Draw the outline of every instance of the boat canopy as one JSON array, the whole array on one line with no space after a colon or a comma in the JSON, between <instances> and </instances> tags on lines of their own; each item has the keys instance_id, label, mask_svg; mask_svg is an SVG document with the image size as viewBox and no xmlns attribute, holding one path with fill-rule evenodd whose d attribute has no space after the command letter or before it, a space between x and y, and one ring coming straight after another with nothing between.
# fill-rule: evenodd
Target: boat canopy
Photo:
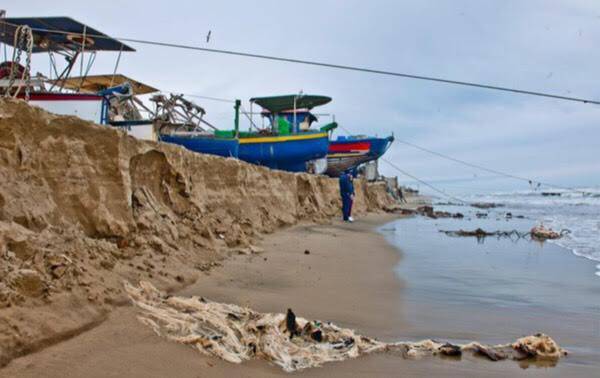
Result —
<instances>
[{"instance_id":1,"label":"boat canopy","mask_svg":"<svg viewBox=\"0 0 600 378\"><path fill-rule=\"evenodd\" d=\"M290 110L294 109L294 104L296 109L304 108L309 110L317 106L325 105L333 99L330 97L318 95L303 95L291 94L293 95L288 95L264 97L259 97L251 98L250 101L259 105L263 108L273 113L278 113L286 110Z\"/></svg>"},{"instance_id":2,"label":"boat canopy","mask_svg":"<svg viewBox=\"0 0 600 378\"><path fill-rule=\"evenodd\" d=\"M14 37L17 27L22 25L26 25L30 27L34 36L34 44L32 52L63 51L61 50L76 51L81 50L84 43L83 35L85 34L85 51L135 51L134 49L100 32L69 17L43 17L39 18L6 18L0 19L0 41L11 46L14 46Z\"/></svg>"},{"instance_id":3,"label":"boat canopy","mask_svg":"<svg viewBox=\"0 0 600 378\"><path fill-rule=\"evenodd\" d=\"M63 88L78 90L85 92L97 93L111 87L122 85L127 82L131 84L134 95L143 95L158 92L159 90L146 84L139 82L121 74L111 75L113 74L108 74L104 75L93 75L82 77L70 77L64 80Z\"/></svg>"}]
</instances>

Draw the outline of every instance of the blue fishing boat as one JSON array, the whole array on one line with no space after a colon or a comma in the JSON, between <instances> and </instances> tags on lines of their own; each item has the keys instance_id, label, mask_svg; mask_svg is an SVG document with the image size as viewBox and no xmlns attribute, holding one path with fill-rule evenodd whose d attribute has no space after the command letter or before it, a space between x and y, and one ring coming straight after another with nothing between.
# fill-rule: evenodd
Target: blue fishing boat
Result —
<instances>
[{"instance_id":1,"label":"blue fishing boat","mask_svg":"<svg viewBox=\"0 0 600 378\"><path fill-rule=\"evenodd\" d=\"M311 161L324 158L327 154L329 137L327 132L313 131L315 132L305 132L299 135L254 136L240 137L239 159L255 164L265 166L270 168L294 172L305 172L309 170L308 164Z\"/></svg>"},{"instance_id":2,"label":"blue fishing boat","mask_svg":"<svg viewBox=\"0 0 600 378\"><path fill-rule=\"evenodd\" d=\"M344 172L350 170L356 170L358 166L367 162L379 159L389 148L394 140L393 136L382 138L363 136L340 136L335 140L330 140L329 151L327 158L327 169L326 174L332 177L338 177Z\"/></svg>"},{"instance_id":3,"label":"blue fishing boat","mask_svg":"<svg viewBox=\"0 0 600 378\"><path fill-rule=\"evenodd\" d=\"M180 145L191 151L214 155L225 157L238 157L239 143L237 139L233 138L220 138L210 134L204 135L196 133L192 133L188 135L161 135L160 140L164 142Z\"/></svg>"},{"instance_id":4,"label":"blue fishing boat","mask_svg":"<svg viewBox=\"0 0 600 378\"><path fill-rule=\"evenodd\" d=\"M309 111L314 107L326 104L332 101L330 97L314 95L300 95L279 96L252 98L250 104L257 104L263 108L262 116L268 120L268 126L261 129L253 124L257 131L239 132L239 159L255 164L277 169L293 172L315 171L316 162L326 157L329 144L329 132L338 127L335 122L330 123L317 130L311 130L311 125L318 119Z\"/></svg>"}]
</instances>

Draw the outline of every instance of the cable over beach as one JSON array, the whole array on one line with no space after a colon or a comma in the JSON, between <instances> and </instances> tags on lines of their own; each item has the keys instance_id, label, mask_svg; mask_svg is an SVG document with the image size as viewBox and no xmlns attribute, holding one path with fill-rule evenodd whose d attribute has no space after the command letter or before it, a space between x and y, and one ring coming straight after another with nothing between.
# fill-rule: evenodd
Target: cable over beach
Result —
<instances>
[{"instance_id":1,"label":"cable over beach","mask_svg":"<svg viewBox=\"0 0 600 378\"><path fill-rule=\"evenodd\" d=\"M587 104L591 104L600 105L600 100L589 99L521 89L451 79L429 76L405 73L362 67L347 65L292 58L222 49L208 48L199 46L155 41L142 39L118 37L111 37L100 35L92 35L88 34L87 37L99 38L104 39L111 38L119 41L181 49L200 51L204 52L237 56L283 62L317 66L336 69L383 75L420 80L492 90L542 97ZM63 34L78 35L76 33L38 28L32 28L32 30L41 32ZM5 24L8 22L0 21Z\"/></svg>"}]
</instances>

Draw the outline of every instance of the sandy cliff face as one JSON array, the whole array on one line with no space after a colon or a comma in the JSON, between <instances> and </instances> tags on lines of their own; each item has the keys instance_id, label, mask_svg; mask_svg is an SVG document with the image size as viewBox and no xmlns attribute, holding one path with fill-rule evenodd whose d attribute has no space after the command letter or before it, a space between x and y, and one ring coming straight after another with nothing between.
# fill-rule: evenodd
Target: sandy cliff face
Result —
<instances>
[{"instance_id":1,"label":"sandy cliff face","mask_svg":"<svg viewBox=\"0 0 600 378\"><path fill-rule=\"evenodd\" d=\"M20 101L0 100L0 366L16 356L72 334L101 320L110 308L124 299L122 280L149 280L163 288L172 288L190 281L235 250L245 253L256 251L251 242L262 234L302 220L324 222L339 213L337 181L322 177L273 171L234 160L192 153L175 146L136 140L117 130L92 124L74 117L54 116ZM356 210L362 212L386 209L393 204L382 186L357 183Z\"/></svg>"}]
</instances>

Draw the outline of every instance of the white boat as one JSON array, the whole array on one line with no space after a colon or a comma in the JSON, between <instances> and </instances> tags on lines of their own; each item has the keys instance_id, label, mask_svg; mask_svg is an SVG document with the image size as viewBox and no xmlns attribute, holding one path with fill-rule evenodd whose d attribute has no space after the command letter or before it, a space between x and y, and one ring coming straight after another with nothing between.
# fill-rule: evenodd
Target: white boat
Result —
<instances>
[{"instance_id":1,"label":"white boat","mask_svg":"<svg viewBox=\"0 0 600 378\"><path fill-rule=\"evenodd\" d=\"M73 115L100 124L108 124L108 109L105 97L98 93L83 90L83 85L98 52L112 51L122 53L136 50L90 27L68 17L54 17L28 18L0 18L0 42L13 47L12 60L0 63L0 91L7 97L22 98L32 104L54 113L64 115ZM30 64L32 55L47 54L51 64L50 76L37 75L32 77ZM79 64L80 76L75 78L70 74L76 69ZM58 61L60 57L64 58L64 64Z\"/></svg>"}]
</instances>

